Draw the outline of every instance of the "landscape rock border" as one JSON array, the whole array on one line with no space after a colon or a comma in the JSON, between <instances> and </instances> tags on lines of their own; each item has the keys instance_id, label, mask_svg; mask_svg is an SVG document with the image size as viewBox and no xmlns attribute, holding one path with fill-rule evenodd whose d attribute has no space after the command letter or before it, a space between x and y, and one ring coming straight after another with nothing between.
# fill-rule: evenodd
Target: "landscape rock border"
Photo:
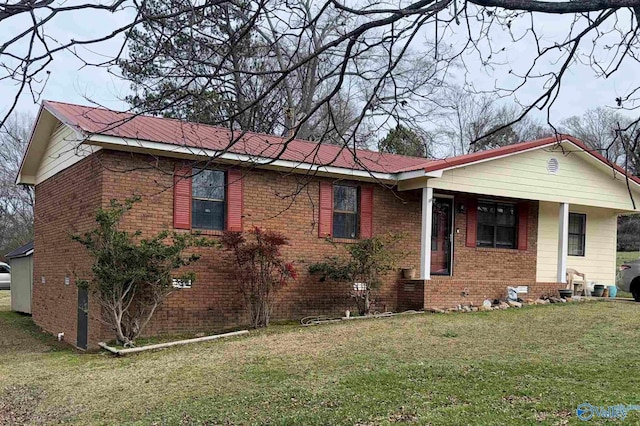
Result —
<instances>
[{"instance_id":1,"label":"landscape rock border","mask_svg":"<svg viewBox=\"0 0 640 426\"><path fill-rule=\"evenodd\" d=\"M600 300L597 298L578 296L574 296L568 299L544 295L537 299L525 299L527 300L518 299L518 301L508 300L501 300L497 299L491 300L487 299L479 306L474 305L473 303L454 306L446 309L434 308L430 308L426 309L427 312L438 313L467 312L477 312L499 310L504 310L512 308L518 309L528 305L540 305L560 303L570 303L592 301Z\"/></svg>"}]
</instances>

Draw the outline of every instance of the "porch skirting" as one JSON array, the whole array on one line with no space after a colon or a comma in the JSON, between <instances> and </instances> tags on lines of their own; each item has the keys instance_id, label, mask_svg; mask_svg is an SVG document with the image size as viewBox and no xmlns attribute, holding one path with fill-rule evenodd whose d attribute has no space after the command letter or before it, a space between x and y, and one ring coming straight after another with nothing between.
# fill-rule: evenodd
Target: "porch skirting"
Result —
<instances>
[{"instance_id":1,"label":"porch skirting","mask_svg":"<svg viewBox=\"0 0 640 426\"><path fill-rule=\"evenodd\" d=\"M567 285L556 282L534 282L527 280L459 280L448 278L433 278L429 280L399 280L397 299L398 311L413 310L433 308L445 309L461 305L471 305L480 306L485 299L505 299L507 295L507 287L527 286L528 292L519 296L523 299L535 299L545 295L558 296L558 290Z\"/></svg>"}]
</instances>

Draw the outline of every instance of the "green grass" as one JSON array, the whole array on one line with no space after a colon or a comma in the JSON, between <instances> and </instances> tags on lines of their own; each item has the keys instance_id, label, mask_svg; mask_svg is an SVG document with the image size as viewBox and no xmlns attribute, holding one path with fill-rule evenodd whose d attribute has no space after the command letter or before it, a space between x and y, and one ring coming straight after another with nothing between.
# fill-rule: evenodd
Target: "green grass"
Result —
<instances>
[{"instance_id":1,"label":"green grass","mask_svg":"<svg viewBox=\"0 0 640 426\"><path fill-rule=\"evenodd\" d=\"M636 251L632 252L617 252L617 266L619 266L626 262L639 259L640 257L640 252Z\"/></svg>"},{"instance_id":2,"label":"green grass","mask_svg":"<svg viewBox=\"0 0 640 426\"><path fill-rule=\"evenodd\" d=\"M640 252L635 251L633 252L617 252L617 268L624 263L640 258ZM631 298L633 297L631 293L622 291L618 291L616 297L625 298Z\"/></svg>"},{"instance_id":3,"label":"green grass","mask_svg":"<svg viewBox=\"0 0 640 426\"><path fill-rule=\"evenodd\" d=\"M412 315L387 319L356 321L313 327L280 326L244 337L116 358L105 354L84 354L53 346L52 339L40 335L27 317L4 311L0 320L0 423L44 423L67 422L79 424L228 424L379 425L403 422L422 424L578 424L574 408L583 401L605 406L620 403L640 403L640 388L637 380L640 333L640 304L603 302L536 306L484 313ZM640 413L631 412L626 423L640 423Z\"/></svg>"}]
</instances>

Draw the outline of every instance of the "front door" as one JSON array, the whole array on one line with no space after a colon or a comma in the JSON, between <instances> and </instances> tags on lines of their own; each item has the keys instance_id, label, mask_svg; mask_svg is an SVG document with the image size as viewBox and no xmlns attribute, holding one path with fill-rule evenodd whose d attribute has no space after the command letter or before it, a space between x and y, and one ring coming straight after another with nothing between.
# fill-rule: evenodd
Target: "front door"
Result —
<instances>
[{"instance_id":1,"label":"front door","mask_svg":"<svg viewBox=\"0 0 640 426\"><path fill-rule=\"evenodd\" d=\"M78 298L77 321L77 347L83 349L87 349L88 327L88 293L86 288L82 288L78 287Z\"/></svg>"},{"instance_id":2,"label":"front door","mask_svg":"<svg viewBox=\"0 0 640 426\"><path fill-rule=\"evenodd\" d=\"M433 205L433 209L431 249L431 274L436 275L451 275L451 258L452 240L452 220L453 200L445 198L435 198Z\"/></svg>"}]
</instances>

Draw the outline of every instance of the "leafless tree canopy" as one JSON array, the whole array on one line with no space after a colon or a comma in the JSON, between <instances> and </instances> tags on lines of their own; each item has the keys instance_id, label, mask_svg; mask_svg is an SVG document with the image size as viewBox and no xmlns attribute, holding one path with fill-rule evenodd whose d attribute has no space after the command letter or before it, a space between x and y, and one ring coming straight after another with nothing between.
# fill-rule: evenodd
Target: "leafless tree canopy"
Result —
<instances>
[{"instance_id":1,"label":"leafless tree canopy","mask_svg":"<svg viewBox=\"0 0 640 426\"><path fill-rule=\"evenodd\" d=\"M78 1L18 0L0 5L0 24L14 24L18 30L0 45L0 80L15 87L15 95L0 121L3 126L20 96L30 96L37 101L47 81L49 68L63 50L72 53L88 67L106 67L131 81L133 94L129 99L134 111L185 118L247 130L259 130L355 146L379 128L393 129L399 124L414 127L433 122L450 107L445 92L458 81L470 92L481 92L471 78L479 72L501 70L509 78L497 79L491 91L498 97L509 97L514 108L497 112L489 127L477 120L458 127L459 149L469 150L468 145L493 136L491 146L519 137L515 124L533 110L549 112L561 91L564 78L574 66L591 66L594 78L616 78L621 67L638 61L638 23L640 19L640 0L582 0L560 1L484 0L355 1L265 0L136 1L114 0L97 4ZM121 25L86 38L55 39L48 34L61 16L97 19L107 14L118 16ZM617 99L602 100L608 106L631 111L631 118L611 133L611 139L620 138L638 122L637 114L639 86L627 86ZM85 52L98 51L104 41L120 42L119 53L98 62ZM534 52L531 58L519 58L517 68L505 55L506 50L521 45ZM551 34L543 29L539 21L560 14L566 18ZM635 135L627 135L627 149L633 148ZM536 96L520 96L533 90ZM535 126L525 126L529 133Z\"/></svg>"},{"instance_id":2,"label":"leafless tree canopy","mask_svg":"<svg viewBox=\"0 0 640 426\"><path fill-rule=\"evenodd\" d=\"M12 115L0 131L0 258L10 250L27 242L32 238L33 208L33 193L32 188L15 186L15 182L23 154L29 139L32 122L32 117L25 115Z\"/></svg>"}]
</instances>

